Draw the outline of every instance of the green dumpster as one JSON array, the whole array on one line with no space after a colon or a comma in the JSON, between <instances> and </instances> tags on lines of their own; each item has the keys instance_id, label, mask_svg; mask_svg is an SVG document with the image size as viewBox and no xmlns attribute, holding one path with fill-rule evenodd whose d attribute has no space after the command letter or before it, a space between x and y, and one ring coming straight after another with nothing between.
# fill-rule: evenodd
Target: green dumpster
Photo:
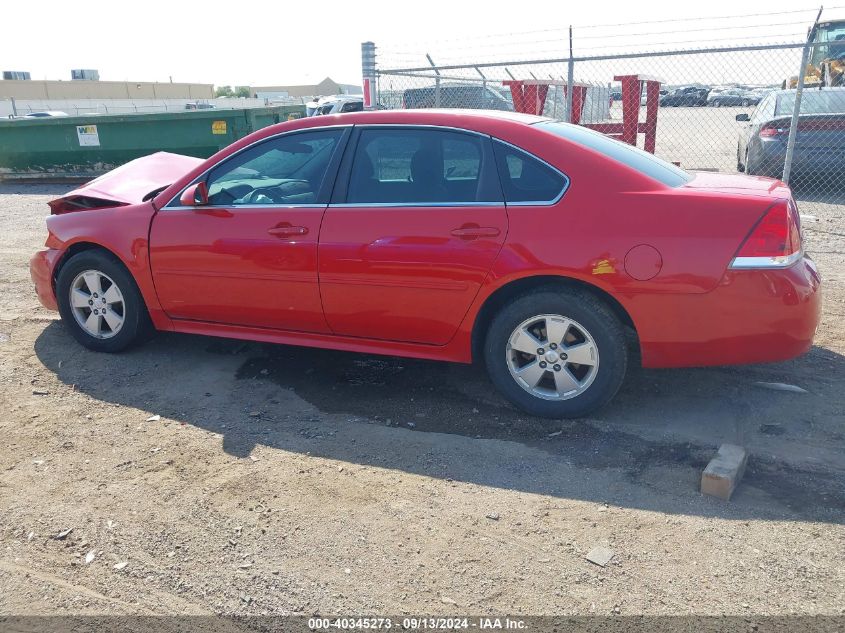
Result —
<instances>
[{"instance_id":1,"label":"green dumpster","mask_svg":"<svg viewBox=\"0 0 845 633\"><path fill-rule=\"evenodd\" d=\"M89 115L55 118L0 120L0 180L84 180L97 176L131 160L158 151L165 151L205 158L258 129L304 115L304 106L275 106L271 107L218 110L214 109L164 113L116 115Z\"/></svg>"}]
</instances>

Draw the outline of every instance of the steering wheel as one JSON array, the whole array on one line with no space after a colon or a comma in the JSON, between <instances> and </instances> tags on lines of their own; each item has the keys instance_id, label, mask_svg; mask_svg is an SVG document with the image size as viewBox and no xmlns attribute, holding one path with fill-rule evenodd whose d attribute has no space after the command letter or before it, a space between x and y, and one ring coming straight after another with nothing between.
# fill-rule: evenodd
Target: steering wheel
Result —
<instances>
[{"instance_id":1,"label":"steering wheel","mask_svg":"<svg viewBox=\"0 0 845 633\"><path fill-rule=\"evenodd\" d=\"M272 192L273 187L259 187L254 189L243 197L241 201L247 204L267 204L276 203L277 201Z\"/></svg>"}]
</instances>

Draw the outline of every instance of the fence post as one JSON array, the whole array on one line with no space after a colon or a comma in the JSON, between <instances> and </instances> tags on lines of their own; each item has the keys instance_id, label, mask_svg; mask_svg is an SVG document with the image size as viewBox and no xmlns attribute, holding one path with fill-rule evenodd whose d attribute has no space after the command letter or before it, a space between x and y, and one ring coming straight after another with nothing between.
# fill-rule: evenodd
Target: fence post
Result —
<instances>
[{"instance_id":1,"label":"fence post","mask_svg":"<svg viewBox=\"0 0 845 633\"><path fill-rule=\"evenodd\" d=\"M440 73L432 59L430 54L426 53L426 57L428 61L434 70L435 74L435 108L440 108L441 102L441 92L440 77Z\"/></svg>"},{"instance_id":2,"label":"fence post","mask_svg":"<svg viewBox=\"0 0 845 633\"><path fill-rule=\"evenodd\" d=\"M798 121L800 114L800 108L804 83L804 79L809 55L809 51L816 34L819 19L823 10L820 9L816 19L808 35L807 41L802 51L801 64L799 71L796 89L795 100L791 119L783 172L782 177L782 181L788 185L791 174L791 170L797 133Z\"/></svg>"},{"instance_id":3,"label":"fence post","mask_svg":"<svg viewBox=\"0 0 845 633\"><path fill-rule=\"evenodd\" d=\"M376 108L376 101L375 97L376 85L376 77L377 73L376 68L375 45L372 41L361 43L362 57L362 80L364 110L371 110Z\"/></svg>"},{"instance_id":4,"label":"fence post","mask_svg":"<svg viewBox=\"0 0 845 633\"><path fill-rule=\"evenodd\" d=\"M569 53L567 79L566 96L566 105L565 118L566 122L571 122L572 120L573 97L574 79L574 64L572 38L572 28L570 24L569 31Z\"/></svg>"}]
</instances>

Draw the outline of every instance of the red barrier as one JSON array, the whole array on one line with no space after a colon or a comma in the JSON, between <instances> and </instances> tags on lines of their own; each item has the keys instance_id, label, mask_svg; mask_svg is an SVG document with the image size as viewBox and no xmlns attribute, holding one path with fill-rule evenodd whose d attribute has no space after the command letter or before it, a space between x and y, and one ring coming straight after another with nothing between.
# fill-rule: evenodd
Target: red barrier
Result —
<instances>
[{"instance_id":1,"label":"red barrier","mask_svg":"<svg viewBox=\"0 0 845 633\"><path fill-rule=\"evenodd\" d=\"M639 134L644 134L644 150L654 154L656 142L657 116L659 105L659 92L661 81L654 77L643 75L620 75L613 78L622 84L622 122L594 123L586 123L582 125L636 146ZM566 82L554 80L507 80L502 83L510 87L515 111L530 114L542 114L550 84L564 86L564 96L567 90ZM571 123L580 125L589 84L576 82L573 86ZM646 96L646 104L645 121L640 122L640 102L643 89Z\"/></svg>"}]
</instances>

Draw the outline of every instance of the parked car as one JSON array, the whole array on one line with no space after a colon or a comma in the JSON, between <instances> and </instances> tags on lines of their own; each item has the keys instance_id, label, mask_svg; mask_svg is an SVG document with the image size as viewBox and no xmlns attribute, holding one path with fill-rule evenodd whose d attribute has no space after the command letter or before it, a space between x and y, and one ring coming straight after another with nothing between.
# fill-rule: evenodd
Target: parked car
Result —
<instances>
[{"instance_id":1,"label":"parked car","mask_svg":"<svg viewBox=\"0 0 845 633\"><path fill-rule=\"evenodd\" d=\"M845 88L806 89L802 95L800 115L798 121L792 167L793 173L826 174L841 182L845 167ZM774 90L764 98L751 115L745 114L737 115L736 119L747 124L740 131L737 149L737 169L752 175L762 175L780 178L783 172L791 118L795 106L796 90Z\"/></svg>"},{"instance_id":2,"label":"parked car","mask_svg":"<svg viewBox=\"0 0 845 633\"><path fill-rule=\"evenodd\" d=\"M709 95L707 101L707 105L715 107L736 106L741 106L746 107L752 105L757 105L761 99L759 95L745 90L737 89L730 89L718 93Z\"/></svg>"},{"instance_id":3,"label":"parked car","mask_svg":"<svg viewBox=\"0 0 845 633\"><path fill-rule=\"evenodd\" d=\"M185 110L198 110L215 109L216 107L215 105L207 102L195 101L197 102L190 102L185 104Z\"/></svg>"},{"instance_id":4,"label":"parked car","mask_svg":"<svg viewBox=\"0 0 845 633\"><path fill-rule=\"evenodd\" d=\"M363 96L359 95L330 95L316 98L305 104L307 117L328 114L334 114L342 112L352 112L363 111Z\"/></svg>"},{"instance_id":5,"label":"parked car","mask_svg":"<svg viewBox=\"0 0 845 633\"><path fill-rule=\"evenodd\" d=\"M685 87L679 88L665 95L660 98L660 106L668 107L687 106L703 106L707 104L707 99L710 89L697 87Z\"/></svg>"},{"instance_id":6,"label":"parked car","mask_svg":"<svg viewBox=\"0 0 845 633\"><path fill-rule=\"evenodd\" d=\"M490 87L479 84L445 84L440 86L439 103L436 86L407 89L403 92L402 107L407 109L428 108L461 108L512 111L514 106L500 93Z\"/></svg>"},{"instance_id":7,"label":"parked car","mask_svg":"<svg viewBox=\"0 0 845 633\"><path fill-rule=\"evenodd\" d=\"M628 364L640 360L645 367L703 366L784 360L808 351L820 317L819 276L803 249L796 204L784 183L734 174L689 173L646 152L590 130L540 117L508 113L399 110L304 118L260 129L207 160L163 153L137 159L51 202L46 248L32 257L31 274L42 305L59 311L68 332L92 351L117 352L143 340L151 329L466 363L483 361L497 390L526 413L554 418L585 415L609 401L622 384Z\"/></svg>"},{"instance_id":8,"label":"parked car","mask_svg":"<svg viewBox=\"0 0 845 633\"><path fill-rule=\"evenodd\" d=\"M341 96L318 100L312 116L317 116L331 114L354 112L360 112L364 110L363 96Z\"/></svg>"},{"instance_id":9,"label":"parked car","mask_svg":"<svg viewBox=\"0 0 845 633\"><path fill-rule=\"evenodd\" d=\"M21 116L19 118L29 119L36 118L46 118L69 117L68 113L61 111L40 111L36 112L31 112Z\"/></svg>"}]
</instances>

